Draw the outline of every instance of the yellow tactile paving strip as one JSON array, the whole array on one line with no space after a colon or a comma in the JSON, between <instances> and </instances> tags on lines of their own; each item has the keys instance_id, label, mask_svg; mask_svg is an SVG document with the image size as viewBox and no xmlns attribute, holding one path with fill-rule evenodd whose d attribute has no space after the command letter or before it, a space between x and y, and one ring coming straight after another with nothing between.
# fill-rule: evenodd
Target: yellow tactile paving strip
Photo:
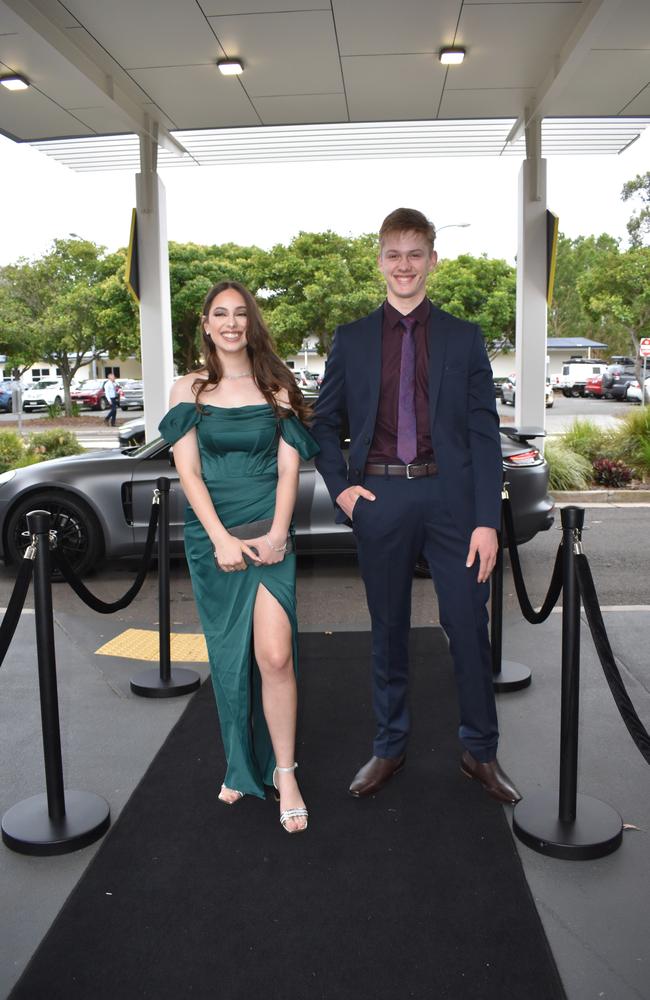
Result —
<instances>
[{"instance_id":1,"label":"yellow tactile paving strip","mask_svg":"<svg viewBox=\"0 0 650 1000\"><path fill-rule=\"evenodd\" d=\"M95 651L96 655L116 656L132 659L150 661L159 661L159 632L154 630L130 628L106 643ZM170 650L172 662L208 662L207 648L203 634L170 633Z\"/></svg>"}]
</instances>

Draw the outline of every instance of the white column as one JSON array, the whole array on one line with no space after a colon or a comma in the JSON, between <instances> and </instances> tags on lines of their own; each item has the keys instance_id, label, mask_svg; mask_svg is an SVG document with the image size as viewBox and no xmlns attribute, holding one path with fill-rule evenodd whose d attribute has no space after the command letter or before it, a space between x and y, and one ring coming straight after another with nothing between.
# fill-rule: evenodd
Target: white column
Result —
<instances>
[{"instance_id":1,"label":"white column","mask_svg":"<svg viewBox=\"0 0 650 1000\"><path fill-rule=\"evenodd\" d=\"M541 158L541 120L536 120L526 128L526 142L527 156L522 165L519 178L519 203L518 228L516 326L516 391L515 424L521 427L545 427L545 404L544 391L547 351L547 309L546 296L547 274L546 239L546 161Z\"/></svg>"},{"instance_id":2,"label":"white column","mask_svg":"<svg viewBox=\"0 0 650 1000\"><path fill-rule=\"evenodd\" d=\"M170 288L166 218L166 203L164 187L156 171L156 144L146 137L140 137L141 172L136 175L136 199L139 267L141 348L145 406L145 426L146 440L152 440L157 434L157 426L168 407L168 398L173 379L173 363Z\"/></svg>"}]
</instances>

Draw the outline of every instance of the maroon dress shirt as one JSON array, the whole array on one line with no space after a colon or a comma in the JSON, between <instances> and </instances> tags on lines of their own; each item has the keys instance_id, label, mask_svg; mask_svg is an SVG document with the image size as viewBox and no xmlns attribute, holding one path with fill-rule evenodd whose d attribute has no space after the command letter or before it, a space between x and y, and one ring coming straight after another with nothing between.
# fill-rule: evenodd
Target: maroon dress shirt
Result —
<instances>
[{"instance_id":1,"label":"maroon dress shirt","mask_svg":"<svg viewBox=\"0 0 650 1000\"><path fill-rule=\"evenodd\" d=\"M383 308L382 347L380 393L374 434L367 460L371 463L403 464L397 456L397 430L401 353L401 339L404 331L400 323L402 315L386 300ZM428 386L428 347L426 334L430 311L430 302L426 297L409 315L417 320L414 331L416 359L415 388L417 439L417 462L429 461L434 457L430 433Z\"/></svg>"}]
</instances>

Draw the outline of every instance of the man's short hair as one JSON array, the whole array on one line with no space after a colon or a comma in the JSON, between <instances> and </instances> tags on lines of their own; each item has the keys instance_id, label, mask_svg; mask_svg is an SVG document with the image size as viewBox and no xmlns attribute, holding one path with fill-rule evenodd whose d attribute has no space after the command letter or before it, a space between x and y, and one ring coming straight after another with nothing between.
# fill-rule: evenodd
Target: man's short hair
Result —
<instances>
[{"instance_id":1,"label":"man's short hair","mask_svg":"<svg viewBox=\"0 0 650 1000\"><path fill-rule=\"evenodd\" d=\"M379 231L380 247L388 233L414 231L421 234L430 245L432 252L436 235L435 226L424 214L417 210L408 208L398 208L389 214L384 220Z\"/></svg>"}]
</instances>

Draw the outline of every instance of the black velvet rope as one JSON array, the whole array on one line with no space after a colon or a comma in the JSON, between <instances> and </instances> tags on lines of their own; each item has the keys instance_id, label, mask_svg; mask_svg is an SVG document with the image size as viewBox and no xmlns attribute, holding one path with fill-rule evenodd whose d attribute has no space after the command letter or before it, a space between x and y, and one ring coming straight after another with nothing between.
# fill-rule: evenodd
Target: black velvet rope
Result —
<instances>
[{"instance_id":1,"label":"black velvet rope","mask_svg":"<svg viewBox=\"0 0 650 1000\"><path fill-rule=\"evenodd\" d=\"M510 500L506 498L502 503L502 510L506 537L517 598L522 612L527 621L533 624L541 623L547 619L557 602L562 590L563 580L563 547L559 545L548 591L539 612L535 611L529 599L524 582L515 536L514 525Z\"/></svg>"},{"instance_id":2,"label":"black velvet rope","mask_svg":"<svg viewBox=\"0 0 650 1000\"><path fill-rule=\"evenodd\" d=\"M34 560L26 556L22 561L0 628L0 667L3 662L14 635L18 622L20 618L33 572Z\"/></svg>"},{"instance_id":3,"label":"black velvet rope","mask_svg":"<svg viewBox=\"0 0 650 1000\"><path fill-rule=\"evenodd\" d=\"M135 581L126 593L118 600L110 603L102 600L92 593L83 583L76 574L62 551L56 546L51 553L52 562L61 572L67 582L83 602L92 609L103 614L109 614L126 608L136 597L143 584L150 565L157 528L159 512L159 505L155 502L152 507L145 546L139 571Z\"/></svg>"},{"instance_id":4,"label":"black velvet rope","mask_svg":"<svg viewBox=\"0 0 650 1000\"><path fill-rule=\"evenodd\" d=\"M587 557L583 554L578 554L575 558L577 580L593 641L607 681L620 714L635 744L648 764L650 764L650 735L639 718L626 689L615 660L606 631Z\"/></svg>"}]
</instances>

